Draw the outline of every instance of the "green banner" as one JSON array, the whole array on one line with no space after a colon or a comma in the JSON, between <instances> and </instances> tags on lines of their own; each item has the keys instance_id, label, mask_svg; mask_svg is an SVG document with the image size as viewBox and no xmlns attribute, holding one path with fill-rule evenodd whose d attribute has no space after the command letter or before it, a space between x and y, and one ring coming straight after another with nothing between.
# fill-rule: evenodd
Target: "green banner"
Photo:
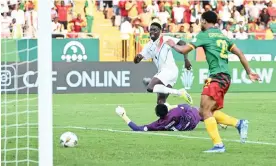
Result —
<instances>
[{"instance_id":1,"label":"green banner","mask_svg":"<svg viewBox=\"0 0 276 166\"><path fill-rule=\"evenodd\" d=\"M54 62L58 62L62 61L67 62L74 62L95 61L99 61L99 40L97 39L53 39L52 42L52 57ZM32 60L37 58L37 40L35 39L24 39L22 40L18 40L17 43L18 53L20 60L21 61L25 61Z\"/></svg>"},{"instance_id":2,"label":"green banner","mask_svg":"<svg viewBox=\"0 0 276 166\"><path fill-rule=\"evenodd\" d=\"M263 91L271 92L276 91L276 62L251 62L250 64L252 71L259 74L261 78L262 82L256 82L252 83L248 78L247 75L240 62L230 62L229 65L229 69L231 72L231 84L229 92L265 92ZM194 62L193 65L193 71L188 71L183 68L183 63L178 63L179 69L179 77L177 82L175 86L176 89L185 88L190 92L201 92L204 84L204 80L208 78L208 66L206 62Z\"/></svg>"}]
</instances>

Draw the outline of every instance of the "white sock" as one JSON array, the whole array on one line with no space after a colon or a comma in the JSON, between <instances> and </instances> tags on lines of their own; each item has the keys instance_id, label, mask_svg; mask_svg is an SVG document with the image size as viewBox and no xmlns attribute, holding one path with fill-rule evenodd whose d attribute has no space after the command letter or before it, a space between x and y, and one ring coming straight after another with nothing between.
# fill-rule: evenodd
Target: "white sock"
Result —
<instances>
[{"instance_id":1,"label":"white sock","mask_svg":"<svg viewBox=\"0 0 276 166\"><path fill-rule=\"evenodd\" d=\"M169 88L163 85L159 84L158 84L154 86L153 91L155 93L171 94L175 95L179 95L181 94L180 91L175 89Z\"/></svg>"},{"instance_id":2,"label":"white sock","mask_svg":"<svg viewBox=\"0 0 276 166\"><path fill-rule=\"evenodd\" d=\"M163 104L166 105L169 109L170 105L170 104L166 102Z\"/></svg>"}]
</instances>

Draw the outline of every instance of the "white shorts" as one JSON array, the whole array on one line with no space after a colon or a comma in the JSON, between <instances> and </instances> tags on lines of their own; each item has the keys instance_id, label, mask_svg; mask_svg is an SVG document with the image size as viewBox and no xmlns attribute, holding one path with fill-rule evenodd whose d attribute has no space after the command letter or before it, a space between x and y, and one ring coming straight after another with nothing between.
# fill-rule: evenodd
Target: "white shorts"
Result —
<instances>
[{"instance_id":1,"label":"white shorts","mask_svg":"<svg viewBox=\"0 0 276 166\"><path fill-rule=\"evenodd\" d=\"M173 69L164 68L166 69L163 69L156 74L155 73L154 77L159 79L165 86L171 85L173 87L177 81L178 77L178 70L177 68L172 70Z\"/></svg>"}]
</instances>

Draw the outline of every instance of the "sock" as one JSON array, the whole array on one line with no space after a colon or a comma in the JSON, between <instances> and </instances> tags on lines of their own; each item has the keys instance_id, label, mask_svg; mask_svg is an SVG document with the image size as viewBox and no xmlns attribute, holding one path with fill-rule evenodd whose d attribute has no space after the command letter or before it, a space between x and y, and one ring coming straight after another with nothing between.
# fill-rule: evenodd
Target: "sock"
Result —
<instances>
[{"instance_id":1,"label":"sock","mask_svg":"<svg viewBox=\"0 0 276 166\"><path fill-rule=\"evenodd\" d=\"M169 94L180 95L180 94L179 90L174 89L166 87L166 86L159 84L158 84L154 86L153 91L154 93L158 93Z\"/></svg>"},{"instance_id":2,"label":"sock","mask_svg":"<svg viewBox=\"0 0 276 166\"><path fill-rule=\"evenodd\" d=\"M214 144L215 145L217 145L222 146L223 144L220 136L218 130L216 119L214 117L210 117L204 120L204 121L206 128L206 129Z\"/></svg>"},{"instance_id":3,"label":"sock","mask_svg":"<svg viewBox=\"0 0 276 166\"><path fill-rule=\"evenodd\" d=\"M170 108L170 104L166 102L163 104L165 105L169 108L168 109Z\"/></svg>"},{"instance_id":4,"label":"sock","mask_svg":"<svg viewBox=\"0 0 276 166\"><path fill-rule=\"evenodd\" d=\"M239 120L226 114L221 111L215 111L213 115L216 120L219 124L223 124L229 126L237 127Z\"/></svg>"}]
</instances>

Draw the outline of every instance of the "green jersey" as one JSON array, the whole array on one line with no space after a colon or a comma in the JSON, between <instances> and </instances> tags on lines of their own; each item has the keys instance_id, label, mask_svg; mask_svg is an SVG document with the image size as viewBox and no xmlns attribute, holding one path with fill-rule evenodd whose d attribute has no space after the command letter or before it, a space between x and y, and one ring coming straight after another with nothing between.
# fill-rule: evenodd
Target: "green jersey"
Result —
<instances>
[{"instance_id":1,"label":"green jersey","mask_svg":"<svg viewBox=\"0 0 276 166\"><path fill-rule=\"evenodd\" d=\"M212 75L220 73L230 74L228 67L228 53L234 45L232 41L222 34L221 30L220 30L216 28L211 28L207 30L200 32L196 37L189 45L195 49L195 48L199 47L203 47L203 48L205 52L207 62L209 66L209 70L211 76Z\"/></svg>"}]
</instances>

